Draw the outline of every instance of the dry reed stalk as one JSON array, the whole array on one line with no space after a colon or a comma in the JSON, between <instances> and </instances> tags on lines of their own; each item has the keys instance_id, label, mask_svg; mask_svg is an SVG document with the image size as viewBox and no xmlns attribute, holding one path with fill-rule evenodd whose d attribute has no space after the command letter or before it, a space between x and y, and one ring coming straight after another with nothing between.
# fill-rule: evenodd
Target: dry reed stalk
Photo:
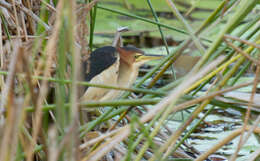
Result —
<instances>
[{"instance_id":1,"label":"dry reed stalk","mask_svg":"<svg viewBox=\"0 0 260 161\"><path fill-rule=\"evenodd\" d=\"M221 57L212 62L206 67L201 70L197 73L193 75L188 76L189 78L181 84L175 89L165 98L151 109L144 115L140 118L140 122L144 123L149 121L156 115L165 109L166 108L166 109L165 114L167 114L166 111L171 109L166 107L172 103L176 103L177 99L182 95L183 95L183 91L198 79L206 74L213 69L220 63L223 61L224 57ZM117 134L114 135L109 142L106 142L101 145L87 156L81 161L87 161L85 160L91 161L95 161L100 159L116 145L121 141L127 138L130 133L130 125L126 125L123 127L116 130L118 130ZM112 134L115 131L111 131Z\"/></svg>"},{"instance_id":2,"label":"dry reed stalk","mask_svg":"<svg viewBox=\"0 0 260 161\"><path fill-rule=\"evenodd\" d=\"M48 90L47 86L48 84L47 80L43 80L41 84L41 85L38 98L37 101L35 112L35 120L33 123L32 141L28 150L26 154L28 161L32 161L33 151L34 147L36 144L36 140L38 136L39 131L41 127L42 119L42 110L41 108L44 102L44 100L46 97ZM57 16L55 24L51 35L46 47L46 52L45 50L46 56L47 58L43 76L46 77L50 76L50 70L53 60L53 58L56 52L56 45L58 38L59 31L61 26L61 10L63 7L63 1L59 1L58 5L57 6Z\"/></svg>"},{"instance_id":3,"label":"dry reed stalk","mask_svg":"<svg viewBox=\"0 0 260 161\"><path fill-rule=\"evenodd\" d=\"M211 148L206 152L202 154L195 159L195 161L202 161L206 159L209 155L214 153L215 152L220 148L231 141L232 140L243 132L243 129L241 128L239 129L238 129L234 131ZM254 130L254 132L259 134L260 132L260 128L256 127ZM250 126L246 126L246 130L248 130L252 127Z\"/></svg>"}]
</instances>

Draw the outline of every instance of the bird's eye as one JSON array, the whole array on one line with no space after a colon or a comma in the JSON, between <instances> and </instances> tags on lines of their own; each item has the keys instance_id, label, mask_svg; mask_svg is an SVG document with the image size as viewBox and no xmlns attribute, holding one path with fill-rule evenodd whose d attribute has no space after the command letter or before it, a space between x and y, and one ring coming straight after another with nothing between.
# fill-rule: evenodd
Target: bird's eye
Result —
<instances>
[{"instance_id":1,"label":"bird's eye","mask_svg":"<svg viewBox=\"0 0 260 161\"><path fill-rule=\"evenodd\" d=\"M139 53L136 53L135 56L136 59L140 57L141 56L143 55Z\"/></svg>"}]
</instances>

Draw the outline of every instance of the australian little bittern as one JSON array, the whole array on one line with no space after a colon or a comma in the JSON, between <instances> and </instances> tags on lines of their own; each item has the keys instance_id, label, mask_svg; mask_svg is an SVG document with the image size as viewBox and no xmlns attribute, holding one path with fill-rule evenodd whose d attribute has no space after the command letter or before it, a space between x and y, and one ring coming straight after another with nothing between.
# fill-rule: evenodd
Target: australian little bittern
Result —
<instances>
[{"instance_id":1,"label":"australian little bittern","mask_svg":"<svg viewBox=\"0 0 260 161\"><path fill-rule=\"evenodd\" d=\"M135 81L138 75L139 67L146 62L154 59L158 59L159 57L145 55L143 51L133 46L119 47L106 46L97 49L90 54L90 58L85 62L83 64L83 69L85 73L85 80L91 83L102 84L123 87L130 87ZM101 88L89 87L81 98L81 101L85 101L106 100L116 98L121 92L117 90L112 90Z\"/></svg>"}]
</instances>

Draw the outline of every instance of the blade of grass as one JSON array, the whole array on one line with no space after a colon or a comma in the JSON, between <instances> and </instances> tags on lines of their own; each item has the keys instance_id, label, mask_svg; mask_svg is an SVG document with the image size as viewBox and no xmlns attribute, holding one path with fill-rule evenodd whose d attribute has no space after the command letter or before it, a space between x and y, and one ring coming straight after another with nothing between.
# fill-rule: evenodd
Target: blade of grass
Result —
<instances>
[{"instance_id":1,"label":"blade of grass","mask_svg":"<svg viewBox=\"0 0 260 161\"><path fill-rule=\"evenodd\" d=\"M209 57L212 55L222 42L222 37L223 39L224 34L230 33L245 16L254 8L256 3L257 3L257 0L252 0L248 2L247 0L242 0L240 3L238 8L229 20L227 24L225 27L217 37L210 47L203 56L202 58L196 65L193 69L192 72L193 72L199 69L204 64L205 64Z\"/></svg>"},{"instance_id":2,"label":"blade of grass","mask_svg":"<svg viewBox=\"0 0 260 161\"><path fill-rule=\"evenodd\" d=\"M193 119L197 117L200 112L204 109L206 105L208 105L211 99L209 99L204 101L203 101L201 105L193 111L192 115L176 132L172 134L170 138L164 146L160 148L160 150L161 152L167 149L166 153L164 153L163 159L166 159L167 157L170 153L174 147L175 144L177 140L186 127L193 121ZM241 57L243 58L240 58L234 67L227 73L223 79L217 86L214 90L217 91L221 89L225 84L230 77L237 71L239 66L244 62L245 58ZM247 53L250 53L253 49L254 48L250 47L246 49ZM260 43L260 41L256 42L259 43ZM173 146L170 146L171 145Z\"/></svg>"},{"instance_id":3,"label":"blade of grass","mask_svg":"<svg viewBox=\"0 0 260 161\"><path fill-rule=\"evenodd\" d=\"M196 47L197 47L201 54L202 55L204 54L205 50L204 48L197 37L195 36L195 32L193 30L187 22L183 17L175 6L173 2L170 0L166 0L167 4L169 5L172 10L172 11L177 18L183 25L186 29L191 37Z\"/></svg>"},{"instance_id":4,"label":"blade of grass","mask_svg":"<svg viewBox=\"0 0 260 161\"><path fill-rule=\"evenodd\" d=\"M93 7L90 11L90 15L91 19L90 20L90 29L89 40L89 44L90 52L92 52L93 46L94 33L96 18L97 9L97 5L95 5L94 8ZM97 3L96 1L95 3Z\"/></svg>"}]
</instances>

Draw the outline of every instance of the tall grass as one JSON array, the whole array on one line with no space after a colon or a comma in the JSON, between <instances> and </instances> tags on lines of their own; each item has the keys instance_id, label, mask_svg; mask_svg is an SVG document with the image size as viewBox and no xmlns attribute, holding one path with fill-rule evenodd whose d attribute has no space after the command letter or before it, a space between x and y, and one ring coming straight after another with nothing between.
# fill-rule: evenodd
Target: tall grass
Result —
<instances>
[{"instance_id":1,"label":"tall grass","mask_svg":"<svg viewBox=\"0 0 260 161\"><path fill-rule=\"evenodd\" d=\"M253 99L257 88L259 72L260 28L259 23L260 15L251 16L257 6L258 0L221 1L197 29L193 28L176 6L177 2L169 0L161 1L167 5L182 26L181 29L160 22L152 1L147 0L147 6L153 16L153 20L114 8L109 8L105 6L103 1L94 0L84 1L64 1L60 0L50 1L18 1L0 1L1 32L0 41L1 62L0 81L1 96L0 117L0 161L18 160L48 160L52 161L65 160L85 161L90 160L169 160L177 158L187 160L204 160L236 137L240 137L239 145L229 159L236 160L239 151L252 133L259 134L259 112L257 102ZM95 30L99 11L126 16L157 26L168 55L160 61L131 87L127 88L102 84L94 84L82 81L81 61L88 61L89 53L94 50ZM234 130L207 151L201 152L194 152L185 142L195 130L216 107L231 108L243 113L245 117L243 126ZM161 87L154 86L185 51L184 50L193 46L200 52L201 58L191 71L181 78ZM83 86L126 91L122 97L111 101L95 102L79 102ZM252 86L249 100L231 102L226 102L218 98L228 92L233 91L246 86ZM165 29L172 30L189 36L174 49L170 52L165 36ZM174 114L189 109L189 115L175 131L169 127L168 122ZM213 41L203 36L208 30L216 25L223 17L227 21L222 29ZM253 81L245 83L237 83L246 73L251 66L256 68L253 73ZM259 156L259 150L255 150L248 159L253 160ZM88 111L88 120L81 118L84 110ZM149 82L147 89L143 86L145 82ZM250 116L254 114L258 114L256 119ZM186 152L191 151L193 156ZM137 97L136 93L141 93ZM198 116L203 113L203 117Z\"/></svg>"}]
</instances>

